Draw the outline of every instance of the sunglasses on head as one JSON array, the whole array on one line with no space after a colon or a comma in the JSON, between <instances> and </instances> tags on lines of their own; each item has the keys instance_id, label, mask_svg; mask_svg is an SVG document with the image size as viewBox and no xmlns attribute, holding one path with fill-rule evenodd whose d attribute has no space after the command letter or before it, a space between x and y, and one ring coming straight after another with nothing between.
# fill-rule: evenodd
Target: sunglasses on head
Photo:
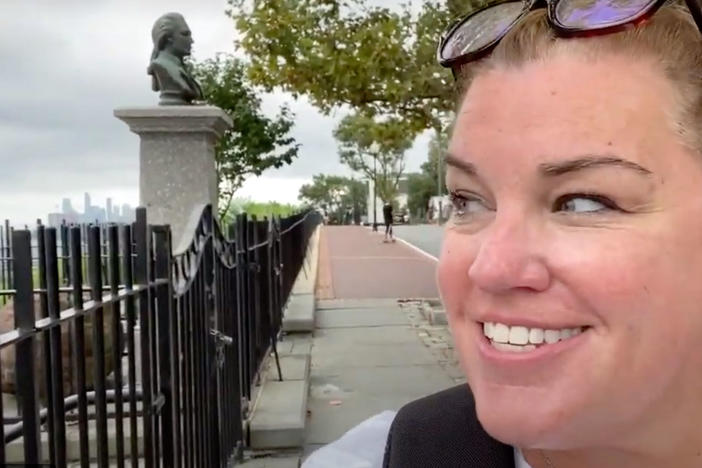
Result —
<instances>
[{"instance_id":1,"label":"sunglasses on head","mask_svg":"<svg viewBox=\"0 0 702 468\"><path fill-rule=\"evenodd\" d=\"M520 0L492 3L462 18L450 26L441 38L437 54L439 63L444 67L451 68L455 76L459 66L486 56L514 26L533 9L546 7L549 25L562 37L589 36L616 32L639 24L652 16L668 0ZM702 33L702 9L697 0L685 0L698 28Z\"/></svg>"}]
</instances>

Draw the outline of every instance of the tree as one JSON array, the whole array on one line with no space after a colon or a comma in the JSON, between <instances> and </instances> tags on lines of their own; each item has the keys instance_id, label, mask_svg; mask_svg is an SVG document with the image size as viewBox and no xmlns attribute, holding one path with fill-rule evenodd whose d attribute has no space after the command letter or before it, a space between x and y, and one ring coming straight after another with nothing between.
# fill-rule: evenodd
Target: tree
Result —
<instances>
[{"instance_id":1,"label":"tree","mask_svg":"<svg viewBox=\"0 0 702 468\"><path fill-rule=\"evenodd\" d=\"M424 0L418 13L413 13L408 5L401 6L398 11L371 5L363 0L229 0L231 8L228 12L241 36L238 45L251 59L250 76L254 82L268 89L279 88L296 95L304 95L325 114L341 106L347 106L355 111L400 118L407 122L413 137L428 128L439 134L445 129L453 114L455 96L452 75L436 63L436 49L440 35L452 20L484 4L486 0L446 0L441 2Z\"/></svg>"},{"instance_id":2,"label":"tree","mask_svg":"<svg viewBox=\"0 0 702 468\"><path fill-rule=\"evenodd\" d=\"M219 214L221 219L227 213L235 193L248 175L259 175L268 168L278 168L291 163L298 153L299 146L289 134L294 124L293 116L286 106L281 107L278 115L273 119L266 117L261 110L261 100L251 84L247 80L246 64L230 55L220 54L214 58L193 64L193 74L200 84L207 102L223 109L233 119L233 127L225 132L223 137L216 146L215 162L220 196Z\"/></svg>"},{"instance_id":3,"label":"tree","mask_svg":"<svg viewBox=\"0 0 702 468\"><path fill-rule=\"evenodd\" d=\"M438 194L441 187L441 193L445 192L445 188L439 185L439 173L443 174L443 170L439 165L442 160L448 146L448 133L443 133L438 135L434 135L430 141L427 161L422 164L420 173L412 174L408 175L408 206L411 213L417 213L427 209L428 203L430 198Z\"/></svg>"},{"instance_id":4,"label":"tree","mask_svg":"<svg viewBox=\"0 0 702 468\"><path fill-rule=\"evenodd\" d=\"M300 189L299 199L303 202L323 209L333 216L338 217L342 216L347 208L352 208L353 212L359 214L366 210L367 202L367 195L366 184L361 181L342 176L318 174L313 177L313 183L303 185Z\"/></svg>"},{"instance_id":5,"label":"tree","mask_svg":"<svg viewBox=\"0 0 702 468\"><path fill-rule=\"evenodd\" d=\"M426 162L421 165L421 169L422 173L427 175L433 181L434 189L432 196L445 193L445 184L442 178L444 172L443 161L445 155L448 148L449 136L449 131L437 134L433 134L428 147L428 158Z\"/></svg>"},{"instance_id":6,"label":"tree","mask_svg":"<svg viewBox=\"0 0 702 468\"><path fill-rule=\"evenodd\" d=\"M436 194L436 179L433 179L425 173L415 173L411 174L408 174L408 209L412 215L418 215L424 213L427 209L430 198Z\"/></svg>"},{"instance_id":7,"label":"tree","mask_svg":"<svg viewBox=\"0 0 702 468\"><path fill-rule=\"evenodd\" d=\"M400 179L404 171L405 165L405 152L412 146L412 138L408 136L408 124L399 119L388 119L384 121L378 121L369 115L361 114L353 114L344 118L334 132L335 138L340 142L340 161L353 170L361 173L374 182L378 196L385 202L392 202L396 195Z\"/></svg>"}]
</instances>

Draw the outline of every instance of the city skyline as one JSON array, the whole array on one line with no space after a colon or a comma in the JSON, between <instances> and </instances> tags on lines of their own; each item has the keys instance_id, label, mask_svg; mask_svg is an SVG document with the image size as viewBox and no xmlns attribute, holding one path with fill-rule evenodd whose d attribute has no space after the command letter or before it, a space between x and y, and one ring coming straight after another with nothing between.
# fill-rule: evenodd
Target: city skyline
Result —
<instances>
[{"instance_id":1,"label":"city skyline","mask_svg":"<svg viewBox=\"0 0 702 468\"><path fill-rule=\"evenodd\" d=\"M93 204L93 200L92 195L88 192L83 193L83 212L80 211L73 206L72 198L64 197L61 202L60 211L52 212L47 214L47 225L51 227L56 227L64 223L70 224L115 222L116 223L130 223L134 221L135 217L135 209L128 203L118 204L113 202L113 197L106 197L104 206L97 204Z\"/></svg>"}]
</instances>

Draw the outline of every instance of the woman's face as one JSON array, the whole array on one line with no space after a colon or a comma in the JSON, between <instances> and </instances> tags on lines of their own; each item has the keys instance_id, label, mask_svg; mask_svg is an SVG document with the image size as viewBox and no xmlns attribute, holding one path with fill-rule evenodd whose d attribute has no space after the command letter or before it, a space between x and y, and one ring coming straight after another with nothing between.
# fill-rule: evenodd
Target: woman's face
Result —
<instances>
[{"instance_id":1,"label":"woman's face","mask_svg":"<svg viewBox=\"0 0 702 468\"><path fill-rule=\"evenodd\" d=\"M454 198L454 215L447 228L437 276L457 349L475 397L479 419L490 434L505 442L524 447L574 449L616 441L632 444L647 431L658 429L686 402L702 398L702 164L680 141L669 123L673 99L672 86L648 64L616 56L590 63L562 56L516 69L492 71L475 78L458 114L448 156L447 185Z\"/></svg>"}]
</instances>

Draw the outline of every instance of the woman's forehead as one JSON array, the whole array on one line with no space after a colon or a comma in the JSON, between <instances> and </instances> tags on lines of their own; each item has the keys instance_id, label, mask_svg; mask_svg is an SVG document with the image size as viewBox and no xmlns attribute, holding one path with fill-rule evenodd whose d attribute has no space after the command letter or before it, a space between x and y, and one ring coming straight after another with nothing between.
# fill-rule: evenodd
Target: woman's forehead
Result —
<instances>
[{"instance_id":1,"label":"woman's forehead","mask_svg":"<svg viewBox=\"0 0 702 468\"><path fill-rule=\"evenodd\" d=\"M543 63L528 64L521 68L491 70L476 78L467 93L457 115L450 152L459 157L470 147L472 154L513 154L517 151L545 155L554 155L614 147L633 153L645 152L666 143L665 138L675 138L671 125L666 125L673 103L671 87L665 78L648 63L614 57L590 63L565 56Z\"/></svg>"}]
</instances>

